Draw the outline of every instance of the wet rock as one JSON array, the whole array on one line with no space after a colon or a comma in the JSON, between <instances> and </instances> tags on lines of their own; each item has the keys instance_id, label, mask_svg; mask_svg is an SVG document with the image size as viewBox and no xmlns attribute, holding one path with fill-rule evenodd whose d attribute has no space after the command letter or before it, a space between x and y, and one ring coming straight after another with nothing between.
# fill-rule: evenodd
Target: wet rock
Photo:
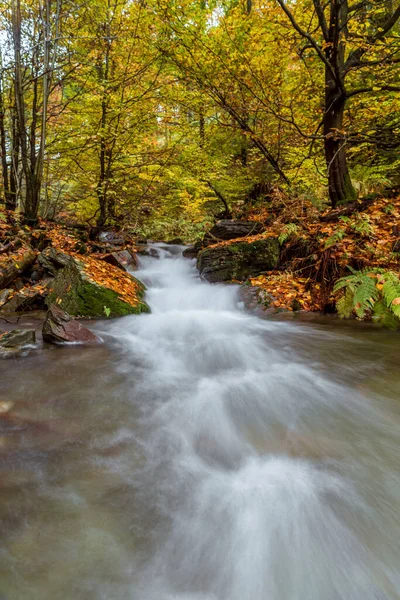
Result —
<instances>
[{"instance_id":1,"label":"wet rock","mask_svg":"<svg viewBox=\"0 0 400 600\"><path fill-rule=\"evenodd\" d=\"M261 223L252 221L230 220L225 219L225 220L218 221L204 237L203 245L210 245L219 241L220 240L228 240L258 234L263 230L263 226Z\"/></svg>"},{"instance_id":2,"label":"wet rock","mask_svg":"<svg viewBox=\"0 0 400 600\"><path fill-rule=\"evenodd\" d=\"M93 281L85 271L84 264L77 259L67 254L57 251L53 248L43 253L46 263L47 271L55 273L54 281L47 297L46 302L48 307L57 303L72 316L84 316L96 318L104 317L106 308L108 316L113 317L149 312L149 307L142 299L145 288L139 281L134 280L137 286L139 300L133 305L121 300L116 292Z\"/></svg>"},{"instance_id":3,"label":"wet rock","mask_svg":"<svg viewBox=\"0 0 400 600\"><path fill-rule=\"evenodd\" d=\"M129 269L133 270L137 270L138 266L136 257L136 253L132 250L125 249L120 251L114 252L106 255L102 257L102 260L119 268L125 271Z\"/></svg>"},{"instance_id":4,"label":"wet rock","mask_svg":"<svg viewBox=\"0 0 400 600\"><path fill-rule=\"evenodd\" d=\"M196 242L195 244L188 247L182 253L185 258L189 258L192 259L197 257L202 248L202 243L200 242Z\"/></svg>"},{"instance_id":5,"label":"wet rock","mask_svg":"<svg viewBox=\"0 0 400 600\"><path fill-rule=\"evenodd\" d=\"M33 288L25 288L19 291L0 307L0 312L4 313L25 312L25 311L40 310L46 308L45 297L47 292L44 290L40 290Z\"/></svg>"},{"instance_id":6,"label":"wet rock","mask_svg":"<svg viewBox=\"0 0 400 600\"><path fill-rule=\"evenodd\" d=\"M47 313L45 321L43 325L42 335L45 342L58 344L76 342L88 344L100 343L100 339L88 329L82 325L79 321L73 320L69 314L55 305L51 305Z\"/></svg>"},{"instance_id":7,"label":"wet rock","mask_svg":"<svg viewBox=\"0 0 400 600\"><path fill-rule=\"evenodd\" d=\"M273 237L269 237L251 242L242 241L231 244L206 248L199 253L197 260L197 266L200 272L201 277L211 282L245 281L248 277L258 275L263 272L274 269L278 265L280 248L278 239Z\"/></svg>"},{"instance_id":8,"label":"wet rock","mask_svg":"<svg viewBox=\"0 0 400 600\"><path fill-rule=\"evenodd\" d=\"M0 347L9 350L16 350L21 348L27 345L31 345L35 344L36 340L35 330L25 329L27 330L20 329L16 329L5 333L0 336Z\"/></svg>"},{"instance_id":9,"label":"wet rock","mask_svg":"<svg viewBox=\"0 0 400 600\"><path fill-rule=\"evenodd\" d=\"M271 305L275 300L275 298L265 290L258 286L253 286L249 283L245 283L240 287L239 296L246 308L259 314L271 311L275 313L275 308Z\"/></svg>"},{"instance_id":10,"label":"wet rock","mask_svg":"<svg viewBox=\"0 0 400 600\"><path fill-rule=\"evenodd\" d=\"M41 280L44 277L45 271L43 268L38 265L37 264L37 268L34 268L30 275L30 278L32 282L37 282Z\"/></svg>"},{"instance_id":11,"label":"wet rock","mask_svg":"<svg viewBox=\"0 0 400 600\"><path fill-rule=\"evenodd\" d=\"M123 232L107 231L101 231L97 236L97 240L102 243L106 243L117 246L121 246L129 243L130 241L129 235Z\"/></svg>"},{"instance_id":12,"label":"wet rock","mask_svg":"<svg viewBox=\"0 0 400 600\"><path fill-rule=\"evenodd\" d=\"M159 254L157 250L157 249L149 247L141 247L137 249L137 254L139 254L143 256L150 256L154 258L159 258Z\"/></svg>"}]
</instances>

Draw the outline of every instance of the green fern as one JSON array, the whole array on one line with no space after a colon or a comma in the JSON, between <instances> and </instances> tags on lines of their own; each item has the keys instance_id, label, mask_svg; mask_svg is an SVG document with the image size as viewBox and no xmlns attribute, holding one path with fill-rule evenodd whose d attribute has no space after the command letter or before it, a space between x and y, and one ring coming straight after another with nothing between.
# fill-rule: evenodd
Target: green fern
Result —
<instances>
[{"instance_id":1,"label":"green fern","mask_svg":"<svg viewBox=\"0 0 400 600\"><path fill-rule=\"evenodd\" d=\"M350 225L353 230L357 233L361 235L361 237L370 237L374 233L374 229L372 224L370 223L370 219L368 215L358 215L355 221Z\"/></svg>"},{"instance_id":2,"label":"green fern","mask_svg":"<svg viewBox=\"0 0 400 600\"><path fill-rule=\"evenodd\" d=\"M342 240L345 235L345 231L343 229L339 229L333 233L325 242L325 249L329 248L337 243Z\"/></svg>"},{"instance_id":3,"label":"green fern","mask_svg":"<svg viewBox=\"0 0 400 600\"><path fill-rule=\"evenodd\" d=\"M334 293L342 292L336 303L338 313L341 318L349 318L354 313L358 318L363 319L369 317L387 327L394 327L400 325L400 282L399 275L392 271L387 271L377 268L360 271L355 271L351 268L352 274L339 279L334 286Z\"/></svg>"},{"instance_id":4,"label":"green fern","mask_svg":"<svg viewBox=\"0 0 400 600\"><path fill-rule=\"evenodd\" d=\"M383 299L386 305L396 317L400 319L400 282L399 278L397 274L389 271L386 275L382 290Z\"/></svg>"},{"instance_id":5,"label":"green fern","mask_svg":"<svg viewBox=\"0 0 400 600\"><path fill-rule=\"evenodd\" d=\"M398 320L394 314L390 312L390 310L382 300L380 300L375 304L374 308L374 312L372 316L372 320L379 323L385 327L392 329L396 329L399 324Z\"/></svg>"},{"instance_id":6,"label":"green fern","mask_svg":"<svg viewBox=\"0 0 400 600\"><path fill-rule=\"evenodd\" d=\"M283 229L278 238L278 241L281 246L293 235L296 235L298 232L298 226L294 223L287 223L289 224L285 225Z\"/></svg>"},{"instance_id":7,"label":"green fern","mask_svg":"<svg viewBox=\"0 0 400 600\"><path fill-rule=\"evenodd\" d=\"M341 319L342 318L350 318L353 312L354 300L354 294L348 287L344 294L337 300L336 305L337 311Z\"/></svg>"}]
</instances>

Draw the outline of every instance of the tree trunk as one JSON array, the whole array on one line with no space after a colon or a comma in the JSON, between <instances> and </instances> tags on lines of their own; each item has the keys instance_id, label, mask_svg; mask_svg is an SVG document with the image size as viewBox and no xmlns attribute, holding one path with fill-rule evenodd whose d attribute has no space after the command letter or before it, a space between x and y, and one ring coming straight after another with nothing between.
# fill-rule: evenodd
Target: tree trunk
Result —
<instances>
[{"instance_id":1,"label":"tree trunk","mask_svg":"<svg viewBox=\"0 0 400 600\"><path fill-rule=\"evenodd\" d=\"M330 72L326 72L326 79L325 103L324 124L324 140L325 156L328 174L328 183L329 197L333 208L338 204L346 204L356 200L357 194L352 184L346 158L345 143L343 132L343 119L346 99L334 81Z\"/></svg>"},{"instance_id":2,"label":"tree trunk","mask_svg":"<svg viewBox=\"0 0 400 600\"><path fill-rule=\"evenodd\" d=\"M40 195L41 181L37 177L34 172L30 177L25 179L26 187L25 203L24 216L24 220L27 224L31 225L35 225L37 222L37 218L40 199Z\"/></svg>"},{"instance_id":3,"label":"tree trunk","mask_svg":"<svg viewBox=\"0 0 400 600\"><path fill-rule=\"evenodd\" d=\"M11 200L15 208L16 208L18 200L20 184L19 186L19 150L20 146L19 137L19 133L17 123L17 118L15 106L12 109L12 123L11 158L10 175L9 173L10 181L10 194Z\"/></svg>"},{"instance_id":4,"label":"tree trunk","mask_svg":"<svg viewBox=\"0 0 400 600\"><path fill-rule=\"evenodd\" d=\"M7 147L5 124L5 108L3 90L2 79L0 75L0 147L1 157L2 173L4 193L4 197L7 210L12 210L14 207L10 203L9 175L8 170L7 158L7 154L6 145Z\"/></svg>"},{"instance_id":5,"label":"tree trunk","mask_svg":"<svg viewBox=\"0 0 400 600\"><path fill-rule=\"evenodd\" d=\"M205 119L204 114L202 108L199 115L199 140L200 148L204 148L205 138Z\"/></svg>"},{"instance_id":6,"label":"tree trunk","mask_svg":"<svg viewBox=\"0 0 400 600\"><path fill-rule=\"evenodd\" d=\"M107 7L107 21L103 26L104 31L106 38L106 44L104 57L99 57L100 59L97 65L98 77L99 82L102 87L102 98L101 109L100 132L101 136L99 158L99 165L100 169L97 187L97 191L100 212L97 221L97 227L103 227L106 223L109 216L109 210L113 211L113 202L109 200L108 192L110 176L110 168L111 164L109 152L109 144L107 126L108 108L109 76L111 43L110 18L110 0L108 0Z\"/></svg>"}]
</instances>

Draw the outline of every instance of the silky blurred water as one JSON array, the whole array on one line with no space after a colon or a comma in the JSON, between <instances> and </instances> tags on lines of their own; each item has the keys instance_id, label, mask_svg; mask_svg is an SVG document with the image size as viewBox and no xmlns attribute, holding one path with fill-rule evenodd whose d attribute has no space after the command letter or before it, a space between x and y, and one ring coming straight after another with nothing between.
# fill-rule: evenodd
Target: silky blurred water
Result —
<instances>
[{"instance_id":1,"label":"silky blurred water","mask_svg":"<svg viewBox=\"0 0 400 600\"><path fill-rule=\"evenodd\" d=\"M236 286L210 285L199 280L193 261L182 258L180 247L155 245L160 258L143 257L139 276L148 286L147 297L152 313L92 325L105 342L99 347L52 348L1 363L1 402L13 403L10 412L0 414L0 508L1 530L0 561L0 598L10 600L377 600L400 598L400 407L399 334L334 320L259 319L243 310Z\"/></svg>"}]
</instances>

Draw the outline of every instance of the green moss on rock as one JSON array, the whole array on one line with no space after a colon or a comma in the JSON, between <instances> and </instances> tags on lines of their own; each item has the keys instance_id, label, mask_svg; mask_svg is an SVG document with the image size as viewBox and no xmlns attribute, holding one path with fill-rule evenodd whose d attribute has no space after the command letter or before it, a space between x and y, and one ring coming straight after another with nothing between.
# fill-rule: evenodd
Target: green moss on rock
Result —
<instances>
[{"instance_id":1,"label":"green moss on rock","mask_svg":"<svg viewBox=\"0 0 400 600\"><path fill-rule=\"evenodd\" d=\"M115 317L146 312L150 312L148 305L144 302L143 297L145 289L143 285L135 279L138 289L139 302L134 305L129 304L119 298L117 293L110 289L99 285L88 278L80 262L70 257L66 265L57 271L51 291L47 298L47 305L58 304L72 316L83 316L95 318L104 317L105 313L105 307L110 310L107 314L111 317Z\"/></svg>"},{"instance_id":2,"label":"green moss on rock","mask_svg":"<svg viewBox=\"0 0 400 600\"><path fill-rule=\"evenodd\" d=\"M233 244L210 247L202 251L198 256L198 260L197 265L201 275L205 279L211 282L238 281L243 281L251 276L255 276L265 271L274 269L278 264L279 260L280 246L277 238L269 237L250 242L236 242Z\"/></svg>"}]
</instances>

